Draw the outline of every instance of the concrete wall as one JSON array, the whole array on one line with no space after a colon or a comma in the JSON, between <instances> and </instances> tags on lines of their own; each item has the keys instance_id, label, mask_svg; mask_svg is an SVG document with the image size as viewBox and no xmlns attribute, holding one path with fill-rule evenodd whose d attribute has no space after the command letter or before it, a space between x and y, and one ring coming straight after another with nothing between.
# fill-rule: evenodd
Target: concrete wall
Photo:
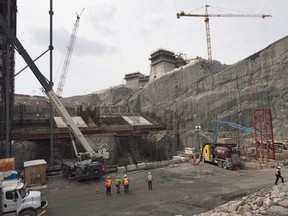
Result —
<instances>
[{"instance_id":1,"label":"concrete wall","mask_svg":"<svg viewBox=\"0 0 288 216\"><path fill-rule=\"evenodd\" d=\"M114 152L116 157L116 163L120 166L124 166L130 164L129 157L129 153L132 153L134 158L137 163L144 162L163 160L171 159L173 155L176 155L178 146L177 137L176 135L170 135L165 132L167 131L162 131L157 133L142 135L141 136L137 135L133 137L118 137L117 142L116 151Z\"/></svg>"},{"instance_id":2,"label":"concrete wall","mask_svg":"<svg viewBox=\"0 0 288 216\"><path fill-rule=\"evenodd\" d=\"M177 140L175 136L170 136L164 131L152 134L140 135L132 137L120 137L110 136L96 137L92 135L84 135L94 151L100 150L105 148L109 153L110 158L104 162L107 164L118 164L119 166L131 164L128 157L128 152L131 152L135 158L137 162L147 161L166 160L172 158L177 152ZM17 170L22 170L24 161L43 159L46 161L49 167L50 161L50 141L48 140L36 141L38 142L18 141L13 143L12 150L12 156L15 160ZM55 146L57 146L58 154L58 159L54 159L54 166L61 165L62 161L74 161L76 158L74 150L70 139L63 139L59 140L54 140ZM83 147L78 143L76 142L77 149L80 153L84 151Z\"/></svg>"},{"instance_id":3,"label":"concrete wall","mask_svg":"<svg viewBox=\"0 0 288 216\"><path fill-rule=\"evenodd\" d=\"M163 62L157 64L151 67L150 79L148 80L154 80L159 78L166 74L168 72L172 70L176 67L175 64L176 63L167 62L163 61Z\"/></svg>"}]
</instances>

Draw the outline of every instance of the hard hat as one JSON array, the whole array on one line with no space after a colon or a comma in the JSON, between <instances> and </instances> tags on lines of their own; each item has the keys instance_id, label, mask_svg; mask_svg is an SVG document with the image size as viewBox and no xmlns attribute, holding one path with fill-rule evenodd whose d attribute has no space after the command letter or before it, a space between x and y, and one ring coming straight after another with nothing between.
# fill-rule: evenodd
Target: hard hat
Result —
<instances>
[{"instance_id":1,"label":"hard hat","mask_svg":"<svg viewBox=\"0 0 288 216\"><path fill-rule=\"evenodd\" d=\"M110 176L107 176L107 179L110 179Z\"/></svg>"},{"instance_id":2,"label":"hard hat","mask_svg":"<svg viewBox=\"0 0 288 216\"><path fill-rule=\"evenodd\" d=\"M127 175L124 175L124 177L127 177Z\"/></svg>"},{"instance_id":3,"label":"hard hat","mask_svg":"<svg viewBox=\"0 0 288 216\"><path fill-rule=\"evenodd\" d=\"M281 166L276 167L279 169L281 169Z\"/></svg>"},{"instance_id":4,"label":"hard hat","mask_svg":"<svg viewBox=\"0 0 288 216\"><path fill-rule=\"evenodd\" d=\"M152 175L150 174L152 173L148 172L149 175Z\"/></svg>"}]
</instances>

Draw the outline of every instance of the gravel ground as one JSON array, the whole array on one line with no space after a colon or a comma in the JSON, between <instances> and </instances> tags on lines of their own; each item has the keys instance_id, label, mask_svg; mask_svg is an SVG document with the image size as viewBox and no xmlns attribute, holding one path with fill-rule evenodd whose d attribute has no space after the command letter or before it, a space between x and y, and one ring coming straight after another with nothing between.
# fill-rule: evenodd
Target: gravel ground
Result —
<instances>
[{"instance_id":1,"label":"gravel ground","mask_svg":"<svg viewBox=\"0 0 288 216\"><path fill-rule=\"evenodd\" d=\"M213 165L201 163L197 166L184 163L177 167L165 167L151 170L154 179L152 192L148 190L146 181L147 171L138 171L127 173L131 181L130 190L130 194L116 194L116 188L112 187L112 196L106 196L105 193L104 179L81 182L70 182L60 176L50 178L47 184L47 188L43 190L43 198L48 200L49 204L47 212L47 216L69 216L81 216L98 215L103 216L108 215L135 216L140 215L164 216L177 215L188 216L205 212L231 200L250 194L261 189L273 186L275 178L274 173L274 169L268 168L258 168L256 164L251 163L246 165L245 170L235 171L225 170ZM97 184L99 189L99 196L96 196L96 188ZM117 174L111 174L113 180ZM119 174L122 178L124 174Z\"/></svg>"}]
</instances>

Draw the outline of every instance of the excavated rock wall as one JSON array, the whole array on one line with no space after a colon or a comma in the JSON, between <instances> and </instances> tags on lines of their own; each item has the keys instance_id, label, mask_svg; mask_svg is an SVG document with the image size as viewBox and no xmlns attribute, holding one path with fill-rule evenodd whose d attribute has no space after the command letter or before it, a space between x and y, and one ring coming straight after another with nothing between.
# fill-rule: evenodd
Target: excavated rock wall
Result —
<instances>
[{"instance_id":1,"label":"excavated rock wall","mask_svg":"<svg viewBox=\"0 0 288 216\"><path fill-rule=\"evenodd\" d=\"M161 119L168 129L174 129L179 130L179 140L181 146L191 146L195 145L195 125L201 125L203 130L212 129L214 120L221 120L235 122L248 127L253 127L253 110L260 108L271 108L273 117L274 137L279 140L288 139L287 119L288 109L287 111L288 101L287 87L288 81L287 75L288 69L288 37L285 37L266 48L231 66L223 65L215 61L200 60L194 63L173 71L162 77L152 82L144 88L133 95L129 101L129 108L135 112L152 112Z\"/></svg>"},{"instance_id":2,"label":"excavated rock wall","mask_svg":"<svg viewBox=\"0 0 288 216\"><path fill-rule=\"evenodd\" d=\"M101 138L90 136L88 138L94 150L105 148L110 152L110 163L128 164L127 157L128 150L133 152L136 161L143 161L167 159L186 146L191 147L197 146L195 126L201 125L203 132L213 128L213 121L220 120L235 122L248 127L253 127L253 110L260 108L271 108L273 116L274 138L278 140L288 140L288 126L287 122L288 108L288 80L287 76L288 68L288 37L285 37L266 48L233 65L224 65L219 62L199 59L168 73L164 76L151 82L142 89L134 90L122 86L109 89L100 93L62 99L66 105L99 106L108 106L113 105L127 107L128 112L143 113L149 113L154 119L158 119L165 125L167 130L179 132L170 134L163 131L138 137L132 141L128 138L105 137ZM33 142L26 143L18 142L13 144L13 154L20 158L18 163L22 165L21 161L43 158L49 162L50 143ZM60 144L60 158L75 158L71 141Z\"/></svg>"},{"instance_id":3,"label":"excavated rock wall","mask_svg":"<svg viewBox=\"0 0 288 216\"><path fill-rule=\"evenodd\" d=\"M20 170L24 169L24 161L43 159L47 162L49 162L50 158L50 147L49 140L45 140L47 141L38 142L24 141L14 141L12 145L11 152L12 156L15 158L15 162L16 170Z\"/></svg>"},{"instance_id":4,"label":"excavated rock wall","mask_svg":"<svg viewBox=\"0 0 288 216\"><path fill-rule=\"evenodd\" d=\"M109 154L109 159L104 161L107 164L117 164L120 166L126 166L127 164L143 162L167 160L177 153L177 136L174 134L170 134L166 131L154 132L156 133L137 136L118 137L112 136L105 136L97 137L93 135L85 135L88 142L95 151L105 148ZM50 141L48 140L39 140L35 142L27 141L14 141L12 148L12 154L15 160L17 170L22 170L23 168L24 161L44 159L49 166L51 162ZM61 165L62 161L74 161L76 158L71 139L58 139L54 141L54 157L56 153L58 158L54 158L53 166ZM75 140L78 152L84 152L83 146L79 144L77 140ZM130 157L129 153L131 153L135 161L130 161L129 158Z\"/></svg>"}]
</instances>

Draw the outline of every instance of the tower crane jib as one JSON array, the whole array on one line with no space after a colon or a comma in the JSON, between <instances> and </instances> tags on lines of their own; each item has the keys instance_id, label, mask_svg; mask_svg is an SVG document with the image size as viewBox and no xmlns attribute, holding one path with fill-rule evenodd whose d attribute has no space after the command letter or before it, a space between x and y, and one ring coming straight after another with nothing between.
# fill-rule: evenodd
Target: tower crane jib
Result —
<instances>
[{"instance_id":1,"label":"tower crane jib","mask_svg":"<svg viewBox=\"0 0 288 216\"><path fill-rule=\"evenodd\" d=\"M272 17L271 15L261 14L209 14L208 11L208 7L210 7L209 5L205 5L205 14L199 14L185 13L184 11L180 11L182 12L176 14L178 20L181 16L196 17L204 17L205 24L206 30L207 52L208 50L208 60L212 60L211 42L210 31L209 21L209 17L246 17L250 18L255 17L261 18Z\"/></svg>"}]
</instances>

